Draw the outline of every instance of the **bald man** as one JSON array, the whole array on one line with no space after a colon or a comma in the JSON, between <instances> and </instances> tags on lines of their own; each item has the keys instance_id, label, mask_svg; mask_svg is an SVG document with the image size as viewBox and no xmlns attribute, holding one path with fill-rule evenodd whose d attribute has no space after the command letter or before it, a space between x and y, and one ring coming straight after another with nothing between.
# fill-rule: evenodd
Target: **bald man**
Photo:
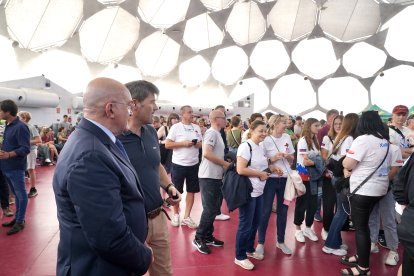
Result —
<instances>
[{"instance_id":1,"label":"bald man","mask_svg":"<svg viewBox=\"0 0 414 276\"><path fill-rule=\"evenodd\" d=\"M209 118L212 126L206 132L203 139L202 152L202 160L200 164L198 174L203 210L201 217L199 226L192 244L200 253L207 254L212 253L207 245L217 246L223 246L224 242L217 239L213 236L214 228L213 224L216 216L220 211L221 203L221 195L222 179L224 171L230 164L224 160L224 149L225 145L221 136L220 131L226 124L226 119L224 113L218 110L215 110L210 113Z\"/></svg>"},{"instance_id":2,"label":"bald man","mask_svg":"<svg viewBox=\"0 0 414 276\"><path fill-rule=\"evenodd\" d=\"M133 104L130 93L124 85L114 80L106 78L98 78L90 82L84 94L84 117L71 135L62 151L55 170L53 185L57 207L60 232L60 240L58 250L57 275L144 275L152 261L152 251L145 243L147 232L147 219L144 205L143 192L136 173L128 158L122 145L115 137L125 131Z\"/></svg>"}]
</instances>

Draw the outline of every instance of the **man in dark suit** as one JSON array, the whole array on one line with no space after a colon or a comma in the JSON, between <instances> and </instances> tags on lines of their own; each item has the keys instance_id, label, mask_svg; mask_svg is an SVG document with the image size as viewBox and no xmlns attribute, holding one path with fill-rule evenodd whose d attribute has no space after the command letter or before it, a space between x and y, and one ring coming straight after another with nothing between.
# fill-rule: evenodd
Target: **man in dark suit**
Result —
<instances>
[{"instance_id":1,"label":"man in dark suit","mask_svg":"<svg viewBox=\"0 0 414 276\"><path fill-rule=\"evenodd\" d=\"M104 78L98 78L89 83L84 96L84 117L76 129L71 135L60 155L53 179L53 186L55 194L60 231L60 240L58 250L57 275L144 275L152 261L152 250L144 243L147 236L147 219L144 204L143 192L136 173L128 158L122 145L115 137L126 130L127 122L133 103L129 92L125 86L115 80Z\"/></svg>"}]
</instances>

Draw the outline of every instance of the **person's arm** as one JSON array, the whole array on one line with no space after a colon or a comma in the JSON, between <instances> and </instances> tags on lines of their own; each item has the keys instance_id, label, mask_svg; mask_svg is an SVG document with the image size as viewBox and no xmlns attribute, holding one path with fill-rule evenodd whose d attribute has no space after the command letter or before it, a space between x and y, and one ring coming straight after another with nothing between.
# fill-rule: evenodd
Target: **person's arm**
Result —
<instances>
[{"instance_id":1,"label":"person's arm","mask_svg":"<svg viewBox=\"0 0 414 276\"><path fill-rule=\"evenodd\" d=\"M321 156L325 161L328 160L329 152L327 149L323 148L321 148Z\"/></svg>"},{"instance_id":2,"label":"person's arm","mask_svg":"<svg viewBox=\"0 0 414 276\"><path fill-rule=\"evenodd\" d=\"M303 154L303 164L306 166L314 166L315 164L310 158L309 160L308 154Z\"/></svg>"},{"instance_id":3,"label":"person's arm","mask_svg":"<svg viewBox=\"0 0 414 276\"><path fill-rule=\"evenodd\" d=\"M152 260L152 254L151 249L138 239L130 229L125 217L123 209L121 186L122 177L119 173L109 157L100 152L94 152L84 154L82 158L76 162L73 167L68 168L67 179L67 191L72 202L84 237L94 252L108 262L121 267L128 271L137 273L141 275L145 274ZM99 185L91 185L94 183Z\"/></svg>"},{"instance_id":4,"label":"person's arm","mask_svg":"<svg viewBox=\"0 0 414 276\"><path fill-rule=\"evenodd\" d=\"M33 145L37 145L42 143L42 141L40 137L41 136L35 136L31 141L30 139L30 144Z\"/></svg>"},{"instance_id":5,"label":"person's arm","mask_svg":"<svg viewBox=\"0 0 414 276\"><path fill-rule=\"evenodd\" d=\"M223 167L225 170L229 165L230 163L218 157L214 154L212 146L208 144L203 144L203 157L212 162Z\"/></svg>"},{"instance_id":6,"label":"person's arm","mask_svg":"<svg viewBox=\"0 0 414 276\"><path fill-rule=\"evenodd\" d=\"M157 132L158 140L160 140L164 137L165 133L165 130L166 126L163 126L159 128Z\"/></svg>"},{"instance_id":7,"label":"person's arm","mask_svg":"<svg viewBox=\"0 0 414 276\"><path fill-rule=\"evenodd\" d=\"M249 161L240 156L237 156L237 164L236 169L238 174L246 176L254 177L258 177L259 179L263 181L267 179L269 175L267 172L251 169L247 167L248 162Z\"/></svg>"},{"instance_id":8,"label":"person's arm","mask_svg":"<svg viewBox=\"0 0 414 276\"><path fill-rule=\"evenodd\" d=\"M174 205L178 204L181 200L181 193L176 189L174 185L170 180L166 171L163 165L160 164L159 167L160 180L160 184L161 188L163 188L169 196L167 200L170 205ZM175 200L174 197L178 197Z\"/></svg>"},{"instance_id":9,"label":"person's arm","mask_svg":"<svg viewBox=\"0 0 414 276\"><path fill-rule=\"evenodd\" d=\"M399 168L401 167L399 166L391 166L389 171L388 176L389 180L392 181L397 173L398 173Z\"/></svg>"},{"instance_id":10,"label":"person's arm","mask_svg":"<svg viewBox=\"0 0 414 276\"><path fill-rule=\"evenodd\" d=\"M166 139L165 142L165 147L168 149L172 149L184 147L189 147L193 146L193 145L192 141L187 141L189 140L184 141L176 142L169 139Z\"/></svg>"}]
</instances>

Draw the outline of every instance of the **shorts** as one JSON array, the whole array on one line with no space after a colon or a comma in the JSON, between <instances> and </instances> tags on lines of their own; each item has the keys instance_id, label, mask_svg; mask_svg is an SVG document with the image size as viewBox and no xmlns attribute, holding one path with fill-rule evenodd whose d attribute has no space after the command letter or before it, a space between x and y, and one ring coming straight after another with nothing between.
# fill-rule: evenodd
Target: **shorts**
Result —
<instances>
[{"instance_id":1,"label":"shorts","mask_svg":"<svg viewBox=\"0 0 414 276\"><path fill-rule=\"evenodd\" d=\"M176 188L180 193L183 193L184 180L186 184L186 191L192 193L197 193L200 191L199 184L198 174L199 164L198 164L191 166L183 166L172 163L172 169L171 173L172 181Z\"/></svg>"},{"instance_id":2,"label":"shorts","mask_svg":"<svg viewBox=\"0 0 414 276\"><path fill-rule=\"evenodd\" d=\"M30 152L27 156L27 170L31 169L35 169L37 156L37 149L34 149L30 151Z\"/></svg>"}]
</instances>

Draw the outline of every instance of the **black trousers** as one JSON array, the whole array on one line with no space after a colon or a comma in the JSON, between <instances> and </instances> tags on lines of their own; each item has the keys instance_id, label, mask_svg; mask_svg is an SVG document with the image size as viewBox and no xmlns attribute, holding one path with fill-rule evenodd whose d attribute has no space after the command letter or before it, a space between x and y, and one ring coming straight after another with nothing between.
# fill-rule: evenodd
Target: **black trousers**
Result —
<instances>
[{"instance_id":1,"label":"black trousers","mask_svg":"<svg viewBox=\"0 0 414 276\"><path fill-rule=\"evenodd\" d=\"M336 192L333 186L332 179L327 178L323 176L322 196L323 214L323 226L324 230L328 232L335 213L336 197Z\"/></svg>"},{"instance_id":2,"label":"black trousers","mask_svg":"<svg viewBox=\"0 0 414 276\"><path fill-rule=\"evenodd\" d=\"M381 196L377 196L375 197L356 194L350 197L351 217L354 223L356 240L358 260L358 264L360 267L367 268L369 267L369 262L371 243L370 236L370 232L368 223L371 212L376 203L383 197Z\"/></svg>"},{"instance_id":3,"label":"black trousers","mask_svg":"<svg viewBox=\"0 0 414 276\"><path fill-rule=\"evenodd\" d=\"M305 223L307 227L311 227L313 225L314 217L315 214L317 209L317 200L318 196L317 194L313 195L311 195L310 183L308 182L304 182L304 184L306 188L306 193L300 197L297 198L296 203L294 215L294 224L298 226L300 226L303 222L305 218L305 211L306 213L306 218Z\"/></svg>"},{"instance_id":4,"label":"black trousers","mask_svg":"<svg viewBox=\"0 0 414 276\"><path fill-rule=\"evenodd\" d=\"M0 194L1 208L4 209L9 207L9 189L8 184L1 170L0 171Z\"/></svg>"}]
</instances>

